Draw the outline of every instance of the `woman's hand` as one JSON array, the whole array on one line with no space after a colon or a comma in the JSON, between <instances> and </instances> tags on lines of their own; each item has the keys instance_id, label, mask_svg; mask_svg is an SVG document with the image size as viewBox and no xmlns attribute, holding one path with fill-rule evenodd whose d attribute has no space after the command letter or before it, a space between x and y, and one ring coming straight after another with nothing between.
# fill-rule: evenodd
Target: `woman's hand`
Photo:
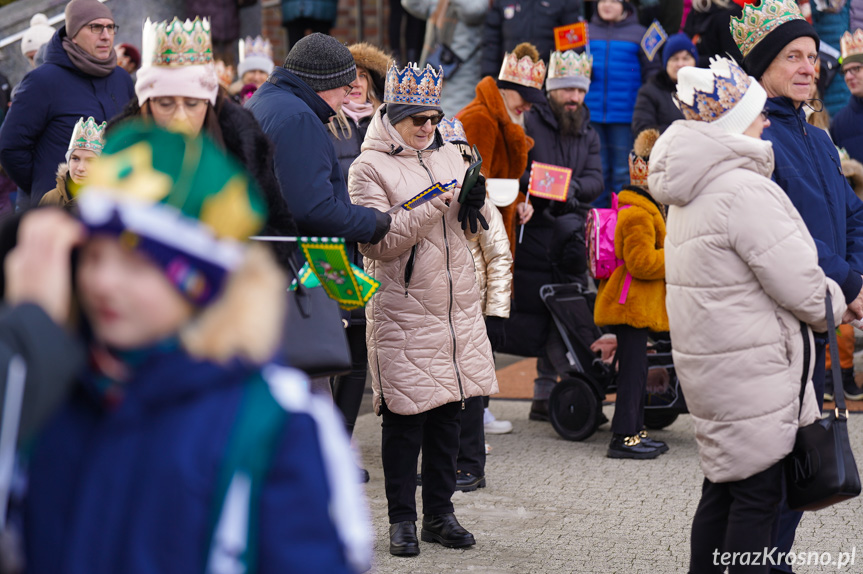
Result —
<instances>
[{"instance_id":1,"label":"woman's hand","mask_svg":"<svg viewBox=\"0 0 863 574\"><path fill-rule=\"evenodd\" d=\"M522 202L517 205L518 224L526 224L532 217L534 213L534 209L531 203L526 202Z\"/></svg>"},{"instance_id":2,"label":"woman's hand","mask_svg":"<svg viewBox=\"0 0 863 574\"><path fill-rule=\"evenodd\" d=\"M41 208L24 215L19 227L17 246L9 252L4 263L6 280L5 300L10 304L33 303L40 306L58 324L65 323L69 314L72 276L71 267L71 250L81 243L85 235L84 226L61 210L54 208Z\"/></svg>"}]
</instances>

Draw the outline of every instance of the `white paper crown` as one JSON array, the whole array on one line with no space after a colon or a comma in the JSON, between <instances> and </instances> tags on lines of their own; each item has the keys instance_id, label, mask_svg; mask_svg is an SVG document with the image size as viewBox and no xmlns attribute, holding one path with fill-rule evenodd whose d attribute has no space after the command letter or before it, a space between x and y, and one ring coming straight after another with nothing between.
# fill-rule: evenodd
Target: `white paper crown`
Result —
<instances>
[{"instance_id":1,"label":"white paper crown","mask_svg":"<svg viewBox=\"0 0 863 574\"><path fill-rule=\"evenodd\" d=\"M588 54L579 54L572 50L568 50L564 52L556 52L551 53L548 69L548 79L579 76L590 78L592 69L593 60L593 56Z\"/></svg>"},{"instance_id":2,"label":"white paper crown","mask_svg":"<svg viewBox=\"0 0 863 574\"><path fill-rule=\"evenodd\" d=\"M709 122L717 120L740 102L752 83L751 79L741 67L731 60L723 58L711 59L710 70L686 70L683 78L679 78L677 91L679 107L685 119Z\"/></svg>"},{"instance_id":3,"label":"white paper crown","mask_svg":"<svg viewBox=\"0 0 863 574\"><path fill-rule=\"evenodd\" d=\"M248 58L253 57L257 57L266 58L272 61L273 57L273 48L271 42L259 35L254 38L248 37L238 40L239 54L239 60L241 63Z\"/></svg>"},{"instance_id":4,"label":"white paper crown","mask_svg":"<svg viewBox=\"0 0 863 574\"><path fill-rule=\"evenodd\" d=\"M93 117L88 117L86 121L82 116L75 124L69 146L70 151L76 149L94 151L97 155L101 155L104 145L104 131L107 125L107 121L97 124Z\"/></svg>"},{"instance_id":5,"label":"white paper crown","mask_svg":"<svg viewBox=\"0 0 863 574\"><path fill-rule=\"evenodd\" d=\"M525 56L518 60L514 53L507 53L504 58L498 78L500 80L538 89L542 89L542 85L545 78L546 70L545 64L541 59L534 63L530 56Z\"/></svg>"},{"instance_id":6,"label":"white paper crown","mask_svg":"<svg viewBox=\"0 0 863 574\"><path fill-rule=\"evenodd\" d=\"M182 22L176 17L169 23L165 21L153 23L149 18L144 22L142 40L142 66L165 66L174 67L207 64L213 61L210 23L208 18L197 18L193 21L187 20Z\"/></svg>"},{"instance_id":7,"label":"white paper crown","mask_svg":"<svg viewBox=\"0 0 863 574\"><path fill-rule=\"evenodd\" d=\"M758 43L771 32L783 24L790 21L804 18L795 0L762 0L758 7L751 4L745 4L741 18L731 17L730 26L731 33L744 59Z\"/></svg>"},{"instance_id":8,"label":"white paper crown","mask_svg":"<svg viewBox=\"0 0 863 574\"><path fill-rule=\"evenodd\" d=\"M852 35L851 31L846 31L840 39L841 54L841 58L843 62L851 56L859 56L854 60L859 61L863 60L863 30L857 28Z\"/></svg>"},{"instance_id":9,"label":"white paper crown","mask_svg":"<svg viewBox=\"0 0 863 574\"><path fill-rule=\"evenodd\" d=\"M387 72L383 103L405 104L431 106L439 107L440 103L443 79L443 69L435 70L428 65L423 69L418 68L416 64L409 64L400 72L396 67L395 62L392 62Z\"/></svg>"}]
</instances>

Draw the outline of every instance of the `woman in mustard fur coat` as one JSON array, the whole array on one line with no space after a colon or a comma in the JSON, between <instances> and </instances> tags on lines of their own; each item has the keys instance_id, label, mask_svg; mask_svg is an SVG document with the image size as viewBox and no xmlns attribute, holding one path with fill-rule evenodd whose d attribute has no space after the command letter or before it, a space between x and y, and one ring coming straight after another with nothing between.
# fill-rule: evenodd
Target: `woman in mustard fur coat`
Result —
<instances>
[{"instance_id":1,"label":"woman in mustard fur coat","mask_svg":"<svg viewBox=\"0 0 863 574\"><path fill-rule=\"evenodd\" d=\"M595 307L594 316L597 326L610 326L617 337L618 389L612 428L613 435L607 454L611 458L631 458L642 459L655 458L669 449L666 444L649 438L643 428L644 400L648 368L646 350L649 331L668 331L668 319L665 306L665 271L663 246L666 232L663 207L649 193L647 188L648 158L659 133L651 129L640 133L630 156L631 185L620 192L618 199L620 208L615 233L615 249L617 257L623 260L623 264L615 270L609 279L600 282Z\"/></svg>"}]
</instances>

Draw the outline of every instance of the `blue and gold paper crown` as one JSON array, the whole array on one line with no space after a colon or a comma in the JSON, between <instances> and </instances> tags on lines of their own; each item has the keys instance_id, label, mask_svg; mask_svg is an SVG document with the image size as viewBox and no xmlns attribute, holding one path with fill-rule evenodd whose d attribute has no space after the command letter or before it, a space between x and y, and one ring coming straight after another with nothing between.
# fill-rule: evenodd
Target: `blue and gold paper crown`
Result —
<instances>
[{"instance_id":1,"label":"blue and gold paper crown","mask_svg":"<svg viewBox=\"0 0 863 574\"><path fill-rule=\"evenodd\" d=\"M387 72L383 103L404 104L439 107L443 80L443 69L435 70L428 65L423 69L418 68L415 64L409 64L400 72L396 67L395 62L392 62Z\"/></svg>"},{"instance_id":2,"label":"blue and gold paper crown","mask_svg":"<svg viewBox=\"0 0 863 574\"><path fill-rule=\"evenodd\" d=\"M445 142L460 143L468 143L466 133L463 125L458 118L453 118L451 119L443 119L438 126L438 129L442 137Z\"/></svg>"},{"instance_id":3,"label":"blue and gold paper crown","mask_svg":"<svg viewBox=\"0 0 863 574\"><path fill-rule=\"evenodd\" d=\"M705 86L701 89L691 85L691 98L689 96L685 80L683 84L678 81L678 101L679 107L685 119L712 122L718 119L738 104L749 89L752 81L743 69L733 61L723 58L711 60L710 71L712 75L712 85L710 89Z\"/></svg>"}]
</instances>

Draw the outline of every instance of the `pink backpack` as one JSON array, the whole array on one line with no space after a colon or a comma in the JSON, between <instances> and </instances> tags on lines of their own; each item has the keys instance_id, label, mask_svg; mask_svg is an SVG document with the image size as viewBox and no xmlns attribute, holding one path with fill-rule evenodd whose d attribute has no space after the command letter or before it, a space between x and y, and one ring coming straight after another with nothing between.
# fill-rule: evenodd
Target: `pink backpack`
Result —
<instances>
[{"instance_id":1,"label":"pink backpack","mask_svg":"<svg viewBox=\"0 0 863 574\"><path fill-rule=\"evenodd\" d=\"M586 224L586 243L590 275L597 279L609 279L615 270L624 262L615 255L615 232L619 211L630 206L619 207L617 194L611 193L611 208L594 208L589 211ZM631 276L628 272L619 303L623 304L626 299L631 281Z\"/></svg>"}]
</instances>

